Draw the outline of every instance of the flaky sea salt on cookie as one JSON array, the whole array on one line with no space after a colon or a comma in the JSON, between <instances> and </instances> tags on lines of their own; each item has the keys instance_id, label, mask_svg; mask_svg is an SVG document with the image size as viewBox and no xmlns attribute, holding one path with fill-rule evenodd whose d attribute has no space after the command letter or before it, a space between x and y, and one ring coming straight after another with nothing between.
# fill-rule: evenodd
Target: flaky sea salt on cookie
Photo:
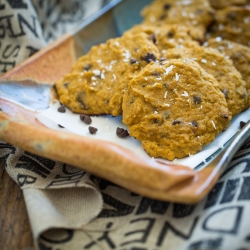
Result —
<instances>
[{"instance_id":1,"label":"flaky sea salt on cookie","mask_svg":"<svg viewBox=\"0 0 250 250\"><path fill-rule=\"evenodd\" d=\"M250 108L250 47L245 46L238 43L232 42L228 40L224 40L220 37L218 37L214 39L210 39L205 43L206 47L210 47L214 48L218 50L226 57L227 57L232 60L235 67L241 74L242 75L242 79L246 82L246 88L248 95L246 106L246 108Z\"/></svg>"},{"instance_id":2,"label":"flaky sea salt on cookie","mask_svg":"<svg viewBox=\"0 0 250 250\"><path fill-rule=\"evenodd\" d=\"M88 54L80 58L73 67L71 73L67 75L62 79L56 83L56 87L59 97L60 102L71 109L73 112L87 114L111 114L118 117L122 112L122 99L128 83L130 79L149 63L156 60L160 55L158 50L154 43L150 40L146 34L142 33L138 34L128 34L116 39L111 39L104 44L93 46Z\"/></svg>"},{"instance_id":3,"label":"flaky sea salt on cookie","mask_svg":"<svg viewBox=\"0 0 250 250\"><path fill-rule=\"evenodd\" d=\"M210 0L210 3L212 7L216 9L220 9L225 8L225 7L234 5L239 6L249 5L250 4L250 0Z\"/></svg>"},{"instance_id":4,"label":"flaky sea salt on cookie","mask_svg":"<svg viewBox=\"0 0 250 250\"><path fill-rule=\"evenodd\" d=\"M153 157L161 157L170 160L177 158L182 158L194 154L199 151L207 144L213 141L215 137L229 126L231 118L224 95L219 90L217 81L197 64L191 60L174 59L157 63L152 63L148 65L133 79L129 83L123 99L123 121L129 128L130 135L141 141L144 148L149 155Z\"/></svg>"},{"instance_id":5,"label":"flaky sea salt on cookie","mask_svg":"<svg viewBox=\"0 0 250 250\"><path fill-rule=\"evenodd\" d=\"M236 115L241 112L245 110L248 98L248 94L246 88L246 82L242 78L241 74L237 71L232 62L223 55L216 50L215 49L202 47L198 47L181 49L170 49L164 52L163 57L168 59L187 58L191 59L199 64L206 72L210 74L218 81L219 87L221 91L225 96L228 106L229 111L232 112L232 115Z\"/></svg>"},{"instance_id":6,"label":"flaky sea salt on cookie","mask_svg":"<svg viewBox=\"0 0 250 250\"><path fill-rule=\"evenodd\" d=\"M132 33L133 34L137 34L142 32L147 34L157 47L159 49L160 53L165 51L166 49L173 48L177 48L190 47L199 46L199 43L192 38L190 34L190 30L188 27L177 24L164 24L159 26L151 24L140 24L134 26L125 33L126 34Z\"/></svg>"},{"instance_id":7,"label":"flaky sea salt on cookie","mask_svg":"<svg viewBox=\"0 0 250 250\"><path fill-rule=\"evenodd\" d=\"M250 7L245 7L229 6L220 10L216 11L214 24L209 27L209 31L207 34L207 39L211 38L215 38L219 36L225 39L245 45L250 47Z\"/></svg>"},{"instance_id":8,"label":"flaky sea salt on cookie","mask_svg":"<svg viewBox=\"0 0 250 250\"><path fill-rule=\"evenodd\" d=\"M202 40L204 37L206 29L211 23L213 20L213 11L208 0L155 0L149 5L144 8L142 12L142 16L144 17L144 23L149 24L172 24L183 25L188 27L193 38L196 39Z\"/></svg>"}]
</instances>

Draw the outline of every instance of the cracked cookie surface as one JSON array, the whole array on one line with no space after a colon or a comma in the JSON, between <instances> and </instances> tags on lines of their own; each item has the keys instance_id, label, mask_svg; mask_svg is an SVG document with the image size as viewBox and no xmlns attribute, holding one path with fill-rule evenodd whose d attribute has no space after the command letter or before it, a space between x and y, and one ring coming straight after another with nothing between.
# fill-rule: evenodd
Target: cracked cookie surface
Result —
<instances>
[{"instance_id":1,"label":"cracked cookie surface","mask_svg":"<svg viewBox=\"0 0 250 250\"><path fill-rule=\"evenodd\" d=\"M209 27L209 31L207 35L207 38L215 38L219 36L225 39L245 45L250 47L250 8L245 7L229 6L228 7L220 10L216 11L215 18L215 22Z\"/></svg>"},{"instance_id":2,"label":"cracked cookie surface","mask_svg":"<svg viewBox=\"0 0 250 250\"><path fill-rule=\"evenodd\" d=\"M78 60L73 67L71 73L66 75L59 81L55 84L60 102L71 109L73 112L87 114L111 114L118 117L122 112L122 99L128 83L131 78L150 62L156 60L159 56L159 52L157 48L145 33L139 34L128 34L118 38L108 40L106 43L95 46L92 47L89 53L78 59Z\"/></svg>"},{"instance_id":3,"label":"cracked cookie surface","mask_svg":"<svg viewBox=\"0 0 250 250\"><path fill-rule=\"evenodd\" d=\"M144 148L149 155L153 157L161 157L170 160L177 158L182 158L198 152L207 144L213 141L216 135L227 128L230 123L231 116L224 96L219 89L217 81L196 63L188 59L174 59L157 63L151 63L144 68L135 78L130 81L123 99L123 121L129 128L130 135L141 141Z\"/></svg>"},{"instance_id":4,"label":"cracked cookie surface","mask_svg":"<svg viewBox=\"0 0 250 250\"><path fill-rule=\"evenodd\" d=\"M165 52L163 56L168 59L187 58L191 59L197 62L206 72L210 74L218 81L219 87L221 91L225 96L227 103L229 111L232 112L232 115L235 115L245 110L248 98L248 94L246 88L246 82L242 78L241 74L236 70L232 62L216 50L211 48L199 47L193 47L195 48L174 49L170 49Z\"/></svg>"},{"instance_id":5,"label":"cracked cookie surface","mask_svg":"<svg viewBox=\"0 0 250 250\"><path fill-rule=\"evenodd\" d=\"M137 34L142 32L147 34L157 47L159 49L160 53L170 48L177 48L190 47L199 46L199 43L192 38L190 34L190 30L188 27L180 25L172 24L164 24L159 26L151 24L141 24L133 26L130 30L126 31L126 33L128 33Z\"/></svg>"},{"instance_id":6,"label":"cracked cookie surface","mask_svg":"<svg viewBox=\"0 0 250 250\"><path fill-rule=\"evenodd\" d=\"M149 5L144 8L142 12L142 16L144 17L144 23L149 24L174 24L183 25L189 27L191 35L194 39L203 40L205 32L207 27L213 20L213 11L208 0L155 0Z\"/></svg>"},{"instance_id":7,"label":"cracked cookie surface","mask_svg":"<svg viewBox=\"0 0 250 250\"><path fill-rule=\"evenodd\" d=\"M221 37L220 37L213 39L209 39L206 44L207 47L211 47L217 49L223 54L228 57L232 60L235 67L241 74L242 75L242 79L246 82L246 88L248 95L246 106L246 108L250 108L250 48L246 46L226 40L222 40Z\"/></svg>"},{"instance_id":8,"label":"cracked cookie surface","mask_svg":"<svg viewBox=\"0 0 250 250\"><path fill-rule=\"evenodd\" d=\"M210 0L210 3L213 8L217 9L221 9L231 5L242 6L250 4L250 0Z\"/></svg>"}]
</instances>

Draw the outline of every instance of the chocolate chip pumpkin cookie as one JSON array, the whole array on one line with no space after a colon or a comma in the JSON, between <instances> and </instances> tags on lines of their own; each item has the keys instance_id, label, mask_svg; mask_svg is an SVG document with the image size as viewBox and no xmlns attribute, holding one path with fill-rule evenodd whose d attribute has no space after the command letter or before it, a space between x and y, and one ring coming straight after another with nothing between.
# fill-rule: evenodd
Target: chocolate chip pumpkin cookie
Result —
<instances>
[{"instance_id":1,"label":"chocolate chip pumpkin cookie","mask_svg":"<svg viewBox=\"0 0 250 250\"><path fill-rule=\"evenodd\" d=\"M174 24L166 24L158 26L157 25L147 24L139 24L141 25L136 25L126 32L127 33L137 34L142 32L147 34L149 37L155 44L159 50L161 52L167 49L171 48L175 48L190 47L199 46L199 44L196 40L195 42L190 35L190 31L188 27Z\"/></svg>"},{"instance_id":2,"label":"chocolate chip pumpkin cookie","mask_svg":"<svg viewBox=\"0 0 250 250\"><path fill-rule=\"evenodd\" d=\"M218 9L224 8L228 6L235 5L237 6L246 5L250 4L250 0L210 0L210 3L213 8Z\"/></svg>"},{"instance_id":3,"label":"chocolate chip pumpkin cookie","mask_svg":"<svg viewBox=\"0 0 250 250\"><path fill-rule=\"evenodd\" d=\"M188 58L193 60L197 62L206 72L210 74L218 81L219 87L221 91L224 95L227 102L228 108L232 113L233 116L245 110L248 96L246 89L246 82L242 78L241 74L236 70L232 62L216 50L211 48L199 47L193 47L195 48L175 49L170 49L166 51L163 56L168 59L181 58Z\"/></svg>"},{"instance_id":4,"label":"chocolate chip pumpkin cookie","mask_svg":"<svg viewBox=\"0 0 250 250\"><path fill-rule=\"evenodd\" d=\"M204 36L207 27L213 20L213 9L211 8L208 0L154 0L151 4L147 6L143 9L142 14L144 18L144 23L149 24L172 24L183 25L189 27L192 37L196 39L203 40Z\"/></svg>"},{"instance_id":5,"label":"chocolate chip pumpkin cookie","mask_svg":"<svg viewBox=\"0 0 250 250\"><path fill-rule=\"evenodd\" d=\"M173 59L168 61L164 61L160 63L151 63L144 68L137 76L130 81L123 99L123 121L129 128L130 135L141 141L144 148L151 157L161 157L170 160L177 158L181 158L195 153L201 150L203 146L213 141L216 135L227 128L230 122L231 116L224 96L219 89L217 81L194 61L187 59Z\"/></svg>"},{"instance_id":6,"label":"chocolate chip pumpkin cookie","mask_svg":"<svg viewBox=\"0 0 250 250\"><path fill-rule=\"evenodd\" d=\"M123 95L126 89L128 81L144 67L150 62L155 60L159 55L158 49L145 33L141 33L139 34L127 34L121 37L122 38L111 39L105 43L97 46L93 46L87 55L85 55L78 60L73 67L71 73L66 75L59 81L55 85L58 93L60 102L71 109L74 112L88 114L111 114L115 116L120 115L122 111L121 107Z\"/></svg>"},{"instance_id":7,"label":"chocolate chip pumpkin cookie","mask_svg":"<svg viewBox=\"0 0 250 250\"><path fill-rule=\"evenodd\" d=\"M215 39L209 39L207 43L206 44L207 47L211 47L217 49L223 54L228 57L232 60L235 67L241 74L242 75L242 79L246 82L246 87L248 95L247 107L246 108L250 107L250 48L246 46L236 43L232 42L228 40L223 40L219 37Z\"/></svg>"},{"instance_id":8,"label":"chocolate chip pumpkin cookie","mask_svg":"<svg viewBox=\"0 0 250 250\"><path fill-rule=\"evenodd\" d=\"M229 6L229 7L216 11L215 20L215 22L210 27L208 31L207 38L215 38L219 36L225 39L239 43L248 46L250 46L250 8L233 6Z\"/></svg>"}]
</instances>

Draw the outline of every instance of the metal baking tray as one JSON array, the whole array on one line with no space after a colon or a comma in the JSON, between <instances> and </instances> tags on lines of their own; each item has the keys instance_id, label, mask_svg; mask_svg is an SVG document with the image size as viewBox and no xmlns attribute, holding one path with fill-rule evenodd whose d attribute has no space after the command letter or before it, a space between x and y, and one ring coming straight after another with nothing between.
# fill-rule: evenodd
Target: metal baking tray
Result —
<instances>
[{"instance_id":1,"label":"metal baking tray","mask_svg":"<svg viewBox=\"0 0 250 250\"><path fill-rule=\"evenodd\" d=\"M141 22L140 12L143 7L151 2L151 0L138 1L126 0L112 0L102 9L83 22L74 29L40 51L0 77L0 139L27 151L53 160L67 163L110 181L141 195L161 200L185 203L195 203L202 199L212 188L220 176L220 168L215 164L199 170L194 170L176 163L165 163L150 159L143 159L131 151L113 143L102 140L93 139L47 128L36 119L36 115L46 109L56 98L56 94L53 88L54 83L70 70L77 58L87 52L91 46L104 42L110 38L119 36L133 25Z\"/></svg>"}]
</instances>

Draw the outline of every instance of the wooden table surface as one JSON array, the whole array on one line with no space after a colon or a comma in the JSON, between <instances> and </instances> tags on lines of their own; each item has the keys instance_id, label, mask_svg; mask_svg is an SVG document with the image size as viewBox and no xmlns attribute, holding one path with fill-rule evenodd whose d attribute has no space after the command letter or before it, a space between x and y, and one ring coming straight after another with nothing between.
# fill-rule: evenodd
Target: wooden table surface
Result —
<instances>
[{"instance_id":1,"label":"wooden table surface","mask_svg":"<svg viewBox=\"0 0 250 250\"><path fill-rule=\"evenodd\" d=\"M0 250L35 250L32 236L28 217L26 209L22 192L18 185L9 177L7 173L4 169L4 163L0 158Z\"/></svg>"}]
</instances>

